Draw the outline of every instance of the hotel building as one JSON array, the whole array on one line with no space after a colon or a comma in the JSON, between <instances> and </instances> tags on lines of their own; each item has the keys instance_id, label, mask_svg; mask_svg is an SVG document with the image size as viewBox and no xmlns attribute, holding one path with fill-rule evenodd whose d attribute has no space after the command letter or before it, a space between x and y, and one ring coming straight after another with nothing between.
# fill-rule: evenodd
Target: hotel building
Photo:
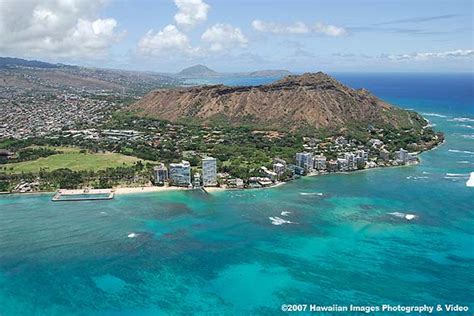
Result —
<instances>
[{"instance_id":1,"label":"hotel building","mask_svg":"<svg viewBox=\"0 0 474 316\"><path fill-rule=\"evenodd\" d=\"M211 157L207 157L203 159L202 160L202 178L203 186L213 186L217 185L217 162L215 158Z\"/></svg>"},{"instance_id":2,"label":"hotel building","mask_svg":"<svg viewBox=\"0 0 474 316\"><path fill-rule=\"evenodd\" d=\"M303 152L301 153L296 153L296 165L303 168L307 171L312 171L314 162L312 153Z\"/></svg>"},{"instance_id":3,"label":"hotel building","mask_svg":"<svg viewBox=\"0 0 474 316\"><path fill-rule=\"evenodd\" d=\"M180 163L171 163L169 169L169 177L173 185L182 186L189 186L191 183L191 167L189 162L184 160Z\"/></svg>"},{"instance_id":4,"label":"hotel building","mask_svg":"<svg viewBox=\"0 0 474 316\"><path fill-rule=\"evenodd\" d=\"M166 164L160 163L159 165L154 167L154 172L155 184L164 184L168 179L168 170L165 165Z\"/></svg>"}]
</instances>

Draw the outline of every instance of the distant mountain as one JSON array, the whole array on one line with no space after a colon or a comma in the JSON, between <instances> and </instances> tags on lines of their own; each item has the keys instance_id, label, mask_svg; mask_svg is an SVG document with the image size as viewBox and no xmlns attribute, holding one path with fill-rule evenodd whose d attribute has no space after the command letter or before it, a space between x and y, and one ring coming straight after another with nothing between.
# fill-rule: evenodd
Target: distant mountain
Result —
<instances>
[{"instance_id":1,"label":"distant mountain","mask_svg":"<svg viewBox=\"0 0 474 316\"><path fill-rule=\"evenodd\" d=\"M175 75L176 77L184 79L203 78L212 78L235 77L271 77L280 78L291 74L291 72L287 70L264 70L249 72L227 73L220 73L215 71L204 65L196 65L191 67L184 69Z\"/></svg>"},{"instance_id":2,"label":"distant mountain","mask_svg":"<svg viewBox=\"0 0 474 316\"><path fill-rule=\"evenodd\" d=\"M0 87L7 87L24 89L43 90L51 91L54 90L85 90L94 91L105 90L119 92L129 92L143 94L160 87L169 86L175 86L181 83L176 78L156 73L118 70L76 66L61 64L55 64L33 60L27 60L19 58L0 57Z\"/></svg>"},{"instance_id":3,"label":"distant mountain","mask_svg":"<svg viewBox=\"0 0 474 316\"><path fill-rule=\"evenodd\" d=\"M162 89L151 92L136 103L131 108L137 110L144 115L171 121L182 121L191 120L205 123L222 122L233 125L247 124L261 127L290 129L295 130L302 128L343 128L349 126L366 126L370 125L389 127L420 127L424 121L418 114L395 107L377 98L366 90L355 90L344 85L326 74L320 73L308 73L298 76L289 76L268 85L231 87L220 85L173 89Z\"/></svg>"},{"instance_id":4,"label":"distant mountain","mask_svg":"<svg viewBox=\"0 0 474 316\"><path fill-rule=\"evenodd\" d=\"M61 66L58 64L53 64L45 62L34 60L27 60L19 58L4 57L0 57L0 69L3 68L19 68L23 67L34 68L45 68L49 69L54 68L58 68Z\"/></svg>"},{"instance_id":5,"label":"distant mountain","mask_svg":"<svg viewBox=\"0 0 474 316\"><path fill-rule=\"evenodd\" d=\"M200 78L215 77L219 76L219 73L218 73L204 65L196 65L191 67L183 69L183 70L178 73L177 74L178 77L187 78Z\"/></svg>"},{"instance_id":6,"label":"distant mountain","mask_svg":"<svg viewBox=\"0 0 474 316\"><path fill-rule=\"evenodd\" d=\"M292 74L290 71L286 70L262 70L260 71L256 71L248 73L248 76L251 77L284 77Z\"/></svg>"}]
</instances>

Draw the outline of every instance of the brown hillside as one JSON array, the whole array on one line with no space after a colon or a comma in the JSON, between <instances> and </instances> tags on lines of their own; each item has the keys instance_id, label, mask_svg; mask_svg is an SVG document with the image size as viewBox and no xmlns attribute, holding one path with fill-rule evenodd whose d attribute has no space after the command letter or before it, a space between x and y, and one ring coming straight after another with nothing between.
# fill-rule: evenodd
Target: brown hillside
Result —
<instances>
[{"instance_id":1,"label":"brown hillside","mask_svg":"<svg viewBox=\"0 0 474 316\"><path fill-rule=\"evenodd\" d=\"M350 123L355 124L370 124L377 125L388 124L394 127L402 127L421 124L421 117L412 113L393 106L377 98L364 89L355 90L344 85L322 72L305 74L297 76L288 76L271 84L259 86L249 86L231 87L220 85L173 89L162 89L151 92L136 103L132 105L132 109L138 110L143 115L171 121L184 121L191 118L204 123L209 123L216 120L225 121L235 125L249 123L262 127L298 129L300 127L328 128L345 126Z\"/></svg>"}]
</instances>

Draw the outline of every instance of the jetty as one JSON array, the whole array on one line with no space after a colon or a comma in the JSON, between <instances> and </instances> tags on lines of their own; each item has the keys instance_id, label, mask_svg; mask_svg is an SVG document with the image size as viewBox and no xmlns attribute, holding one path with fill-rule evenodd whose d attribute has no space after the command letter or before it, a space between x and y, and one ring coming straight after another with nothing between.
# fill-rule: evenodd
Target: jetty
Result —
<instances>
[{"instance_id":1,"label":"jetty","mask_svg":"<svg viewBox=\"0 0 474 316\"><path fill-rule=\"evenodd\" d=\"M60 189L55 194L52 199L53 202L66 201L77 201L98 200L110 200L114 198L115 192L113 189L80 189L72 190Z\"/></svg>"}]
</instances>

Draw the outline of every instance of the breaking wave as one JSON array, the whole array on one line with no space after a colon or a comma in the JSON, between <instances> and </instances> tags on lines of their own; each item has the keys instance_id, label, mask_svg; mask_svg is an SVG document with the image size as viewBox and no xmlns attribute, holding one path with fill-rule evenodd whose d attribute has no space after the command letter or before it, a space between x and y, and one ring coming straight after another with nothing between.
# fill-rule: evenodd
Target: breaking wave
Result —
<instances>
[{"instance_id":1,"label":"breaking wave","mask_svg":"<svg viewBox=\"0 0 474 316\"><path fill-rule=\"evenodd\" d=\"M405 213L399 212L393 212L388 214L398 218L402 218L407 220L410 221L418 217L414 214Z\"/></svg>"},{"instance_id":2,"label":"breaking wave","mask_svg":"<svg viewBox=\"0 0 474 316\"><path fill-rule=\"evenodd\" d=\"M451 177L467 177L470 175L468 174L449 173L446 173L446 176Z\"/></svg>"},{"instance_id":3,"label":"breaking wave","mask_svg":"<svg viewBox=\"0 0 474 316\"><path fill-rule=\"evenodd\" d=\"M471 172L470 175L469 179L467 180L466 185L468 187L474 187L474 172Z\"/></svg>"},{"instance_id":4,"label":"breaking wave","mask_svg":"<svg viewBox=\"0 0 474 316\"><path fill-rule=\"evenodd\" d=\"M449 120L449 121L464 122L474 122L474 118L460 117L458 118L454 118Z\"/></svg>"},{"instance_id":5,"label":"breaking wave","mask_svg":"<svg viewBox=\"0 0 474 316\"><path fill-rule=\"evenodd\" d=\"M269 217L270 220L273 225L280 225L287 224L291 224L292 222L281 218L279 217Z\"/></svg>"},{"instance_id":6,"label":"breaking wave","mask_svg":"<svg viewBox=\"0 0 474 316\"><path fill-rule=\"evenodd\" d=\"M324 193L316 192L301 192L298 194L305 196L315 195L322 196L323 194Z\"/></svg>"},{"instance_id":7,"label":"breaking wave","mask_svg":"<svg viewBox=\"0 0 474 316\"><path fill-rule=\"evenodd\" d=\"M448 152L459 153L469 154L474 155L474 152L465 150L463 150L449 149Z\"/></svg>"},{"instance_id":8,"label":"breaking wave","mask_svg":"<svg viewBox=\"0 0 474 316\"><path fill-rule=\"evenodd\" d=\"M443 118L447 118L447 116L445 115L440 114L436 113L421 113L422 115L436 117Z\"/></svg>"},{"instance_id":9,"label":"breaking wave","mask_svg":"<svg viewBox=\"0 0 474 316\"><path fill-rule=\"evenodd\" d=\"M455 126L467 128L470 129L474 129L474 126L469 125L465 124L459 124Z\"/></svg>"}]
</instances>

